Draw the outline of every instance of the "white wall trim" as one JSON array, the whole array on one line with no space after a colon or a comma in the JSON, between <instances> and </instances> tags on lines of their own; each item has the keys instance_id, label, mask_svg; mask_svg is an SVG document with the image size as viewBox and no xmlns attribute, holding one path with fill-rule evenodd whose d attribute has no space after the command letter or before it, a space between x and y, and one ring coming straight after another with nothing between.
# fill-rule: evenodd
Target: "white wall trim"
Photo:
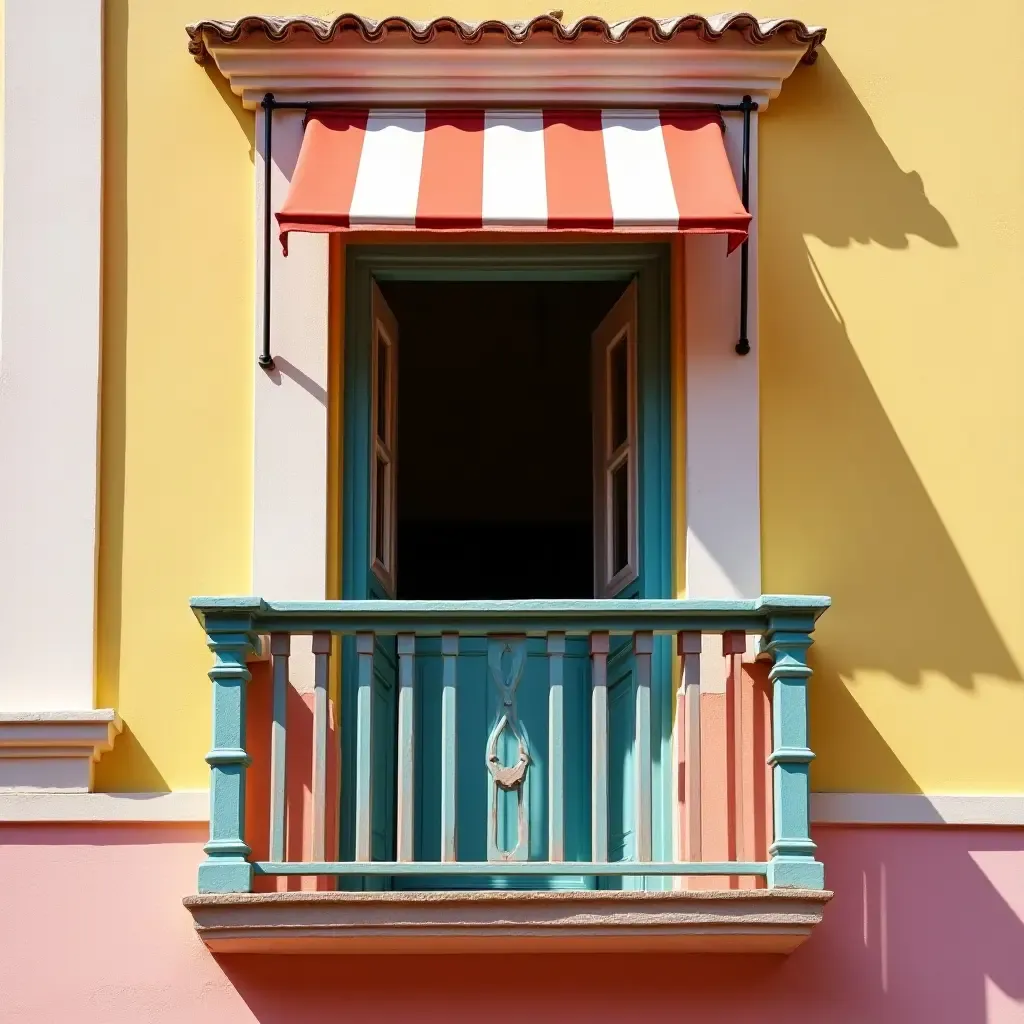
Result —
<instances>
[{"instance_id":1,"label":"white wall trim","mask_svg":"<svg viewBox=\"0 0 1024 1024\"><path fill-rule=\"evenodd\" d=\"M0 791L57 791L87 793L92 788L94 763L110 749L122 726L119 716L111 708L88 711L25 712L0 712Z\"/></svg>"},{"instance_id":2,"label":"white wall trim","mask_svg":"<svg viewBox=\"0 0 1024 1024\"><path fill-rule=\"evenodd\" d=\"M953 795L844 793L813 793L812 798L812 822L819 826L927 827L1024 827L1024 794ZM209 795L207 790L185 790L166 793L0 793L0 823L141 823L206 822L209 818Z\"/></svg>"},{"instance_id":3,"label":"white wall trim","mask_svg":"<svg viewBox=\"0 0 1024 1024\"><path fill-rule=\"evenodd\" d=\"M165 793L88 793L80 794L0 793L0 823L138 823L209 822L209 794L207 790L184 790Z\"/></svg>"},{"instance_id":4,"label":"white wall trim","mask_svg":"<svg viewBox=\"0 0 1024 1024\"><path fill-rule=\"evenodd\" d=\"M99 387L101 340L101 261L103 0L7 0L3 41L4 115L2 318L0 322L0 559L0 710L92 709L94 693Z\"/></svg>"},{"instance_id":5,"label":"white wall trim","mask_svg":"<svg viewBox=\"0 0 1024 1024\"><path fill-rule=\"evenodd\" d=\"M853 793L832 792L828 793L813 793L811 797L811 822L821 825L920 826L939 825L962 826L1011 826L1024 827L1024 794L968 795Z\"/></svg>"}]
</instances>

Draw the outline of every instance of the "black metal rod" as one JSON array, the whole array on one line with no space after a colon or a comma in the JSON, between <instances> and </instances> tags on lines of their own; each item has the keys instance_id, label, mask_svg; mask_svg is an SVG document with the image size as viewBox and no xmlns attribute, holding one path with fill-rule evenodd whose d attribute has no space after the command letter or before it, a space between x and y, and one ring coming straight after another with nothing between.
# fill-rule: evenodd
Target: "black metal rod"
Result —
<instances>
[{"instance_id":1,"label":"black metal rod","mask_svg":"<svg viewBox=\"0 0 1024 1024\"><path fill-rule=\"evenodd\" d=\"M262 349L258 359L259 366L268 371L274 368L274 363L271 353L271 212L272 163L272 136L273 112L276 106L273 94L267 93L261 104L264 114L264 153L263 262L263 304Z\"/></svg>"},{"instance_id":2,"label":"black metal rod","mask_svg":"<svg viewBox=\"0 0 1024 1024\"><path fill-rule=\"evenodd\" d=\"M735 349L738 355L747 355L750 350L748 330L749 270L749 239L745 239L741 245L740 262L740 313L739 336ZM743 113L742 165L741 174L741 195L743 207L749 212L749 179L751 112L757 109L757 104L753 102L751 96L745 95L738 109Z\"/></svg>"},{"instance_id":3,"label":"black metal rod","mask_svg":"<svg viewBox=\"0 0 1024 1024\"><path fill-rule=\"evenodd\" d=\"M345 107L345 104L337 101L303 101L285 100L279 101L273 100L274 109L331 110L335 110ZM744 103L734 104L715 104L685 103L673 105L673 109L678 109L696 112L741 112L747 109ZM582 109L591 109L586 104ZM757 109L757 105L753 104L752 109Z\"/></svg>"},{"instance_id":4,"label":"black metal rod","mask_svg":"<svg viewBox=\"0 0 1024 1024\"><path fill-rule=\"evenodd\" d=\"M311 110L336 108L340 104L328 102L276 101L272 93L267 93L261 103L264 114L264 198L263 221L263 302L262 348L258 361L261 368L269 371L275 367L271 351L271 229L272 137L273 113L275 109L296 109ZM739 104L692 104L684 107L692 111L742 112L744 117L742 156L742 201L744 208L749 210L750 114L758 107L747 94ZM749 264L749 243L745 240L741 247L740 337L735 347L738 354L745 356L750 350L747 327L748 316Z\"/></svg>"}]
</instances>

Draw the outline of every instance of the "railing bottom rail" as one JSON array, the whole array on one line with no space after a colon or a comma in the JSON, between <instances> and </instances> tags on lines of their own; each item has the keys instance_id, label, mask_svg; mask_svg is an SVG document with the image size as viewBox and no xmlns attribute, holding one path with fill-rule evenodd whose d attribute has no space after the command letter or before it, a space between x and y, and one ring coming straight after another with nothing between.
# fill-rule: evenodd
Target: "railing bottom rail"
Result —
<instances>
[{"instance_id":1,"label":"railing bottom rail","mask_svg":"<svg viewBox=\"0 0 1024 1024\"><path fill-rule=\"evenodd\" d=\"M418 876L498 875L503 876L583 875L600 876L708 876L712 875L767 876L768 862L565 862L536 861L394 862L369 861L365 862L254 862L253 868L256 875L325 876Z\"/></svg>"}]
</instances>

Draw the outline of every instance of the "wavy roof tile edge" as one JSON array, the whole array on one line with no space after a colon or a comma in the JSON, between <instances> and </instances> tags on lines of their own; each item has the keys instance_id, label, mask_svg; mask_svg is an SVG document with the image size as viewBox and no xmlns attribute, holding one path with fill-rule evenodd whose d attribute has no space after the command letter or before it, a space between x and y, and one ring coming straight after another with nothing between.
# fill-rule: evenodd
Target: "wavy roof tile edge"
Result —
<instances>
[{"instance_id":1,"label":"wavy roof tile edge","mask_svg":"<svg viewBox=\"0 0 1024 1024\"><path fill-rule=\"evenodd\" d=\"M444 15L425 22L394 16L376 20L349 13L340 14L330 19L308 16L249 15L233 20L204 20L186 26L189 50L200 64L208 57L207 34L212 35L219 44L228 46L261 31L270 42L277 43L305 34L326 45L343 33L357 32L367 43L377 42L396 30L405 33L416 43L430 43L440 32L454 32L466 45L478 42L486 35L503 35L509 42L523 44L536 35L545 35L562 42L571 42L585 34L602 36L608 43L615 43L630 35L644 32L653 42L667 42L680 34L690 33L705 41L714 42L730 31L740 32L751 44L762 44L780 35L807 47L801 61L813 64L826 33L825 27L811 26L792 18L759 19L748 13L731 13L707 16L692 14L660 19L642 16L610 23L597 15L584 16L571 23L562 23L556 11L521 21L505 21L498 19L468 22Z\"/></svg>"}]
</instances>

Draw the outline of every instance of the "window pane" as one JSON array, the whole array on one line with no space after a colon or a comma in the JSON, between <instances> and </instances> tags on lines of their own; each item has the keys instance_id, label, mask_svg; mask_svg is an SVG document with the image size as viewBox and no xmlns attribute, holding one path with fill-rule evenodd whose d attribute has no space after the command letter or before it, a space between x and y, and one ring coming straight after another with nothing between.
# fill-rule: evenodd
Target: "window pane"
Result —
<instances>
[{"instance_id":1,"label":"window pane","mask_svg":"<svg viewBox=\"0 0 1024 1024\"><path fill-rule=\"evenodd\" d=\"M615 451L628 438L628 376L627 337L624 333L611 349L609 356L610 424L611 434L611 451Z\"/></svg>"},{"instance_id":2,"label":"window pane","mask_svg":"<svg viewBox=\"0 0 1024 1024\"><path fill-rule=\"evenodd\" d=\"M386 566L386 523L387 477L388 467L385 461L378 456L376 460L375 477L375 493L374 552L376 560Z\"/></svg>"},{"instance_id":3,"label":"window pane","mask_svg":"<svg viewBox=\"0 0 1024 1024\"><path fill-rule=\"evenodd\" d=\"M615 575L628 564L629 554L629 496L628 461L624 460L611 474L611 540L612 544L611 575Z\"/></svg>"},{"instance_id":4,"label":"window pane","mask_svg":"<svg viewBox=\"0 0 1024 1024\"><path fill-rule=\"evenodd\" d=\"M386 444L390 442L387 432L388 390L388 366L389 348L382 335L378 334L377 345L377 380L376 384L377 416L376 428L378 437Z\"/></svg>"}]
</instances>

